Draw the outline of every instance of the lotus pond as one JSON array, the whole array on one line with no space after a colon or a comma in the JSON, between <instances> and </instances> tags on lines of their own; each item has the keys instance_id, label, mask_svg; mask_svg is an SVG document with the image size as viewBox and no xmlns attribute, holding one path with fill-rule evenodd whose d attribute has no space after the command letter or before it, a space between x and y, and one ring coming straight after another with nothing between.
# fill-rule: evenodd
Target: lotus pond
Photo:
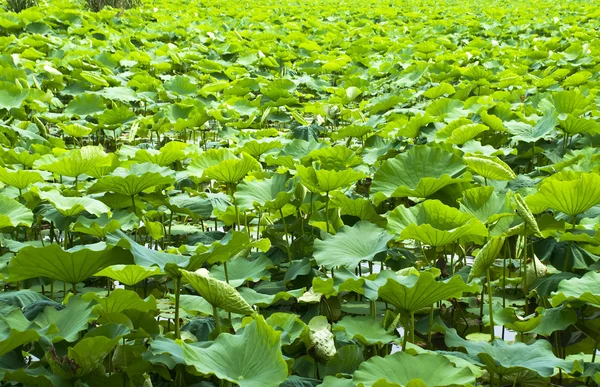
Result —
<instances>
[{"instance_id":1,"label":"lotus pond","mask_svg":"<svg viewBox=\"0 0 600 387\"><path fill-rule=\"evenodd\" d=\"M0 12L0 384L31 386L329 386L503 386L592 385L600 383L600 364L596 356L600 334L600 94L600 7L596 1L328 1L145 1L138 8L90 11L81 3L50 0L18 13Z\"/></svg>"}]
</instances>

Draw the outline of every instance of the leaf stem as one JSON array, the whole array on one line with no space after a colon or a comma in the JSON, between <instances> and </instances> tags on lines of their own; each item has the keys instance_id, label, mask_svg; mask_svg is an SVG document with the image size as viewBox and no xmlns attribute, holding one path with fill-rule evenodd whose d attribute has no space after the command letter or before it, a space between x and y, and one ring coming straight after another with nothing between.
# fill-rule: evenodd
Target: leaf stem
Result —
<instances>
[{"instance_id":1,"label":"leaf stem","mask_svg":"<svg viewBox=\"0 0 600 387\"><path fill-rule=\"evenodd\" d=\"M488 289L488 297L489 313L490 323L491 341L493 342L495 339L495 331L493 315L493 311L492 290L491 278L490 271L489 267L486 271L486 277Z\"/></svg>"},{"instance_id":2,"label":"leaf stem","mask_svg":"<svg viewBox=\"0 0 600 387\"><path fill-rule=\"evenodd\" d=\"M181 278L179 275L174 278L175 294L175 322L174 320L175 326L175 338L178 339L180 338L180 323L179 319L180 293L181 282Z\"/></svg>"}]
</instances>

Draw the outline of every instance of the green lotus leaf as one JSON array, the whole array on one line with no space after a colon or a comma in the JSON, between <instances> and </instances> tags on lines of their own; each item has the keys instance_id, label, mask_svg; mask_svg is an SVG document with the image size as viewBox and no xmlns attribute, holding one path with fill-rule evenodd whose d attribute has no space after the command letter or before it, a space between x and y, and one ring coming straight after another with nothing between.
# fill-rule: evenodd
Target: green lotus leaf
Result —
<instances>
[{"instance_id":1,"label":"green lotus leaf","mask_svg":"<svg viewBox=\"0 0 600 387\"><path fill-rule=\"evenodd\" d=\"M255 179L250 181L244 180L238 185L234 196L239 207L243 210L249 210L253 209L257 206L275 211L282 209L293 197L293 186L292 182L287 175L279 174L275 174L272 178L260 180Z\"/></svg>"},{"instance_id":2,"label":"green lotus leaf","mask_svg":"<svg viewBox=\"0 0 600 387\"><path fill-rule=\"evenodd\" d=\"M20 308L25 308L32 304L37 304L41 301L43 302L50 301L50 299L39 293L29 289L22 289L17 291L5 291L0 293L0 303L16 306Z\"/></svg>"},{"instance_id":3,"label":"green lotus leaf","mask_svg":"<svg viewBox=\"0 0 600 387\"><path fill-rule=\"evenodd\" d=\"M82 296L83 299L89 301L95 300L97 303L95 310L99 311L101 315L107 315L122 312L128 310L136 310L142 312L147 312L157 310L157 304L155 298L151 295L145 299L143 299L134 291L122 289L116 289L107 297L101 297L94 293L87 293Z\"/></svg>"},{"instance_id":4,"label":"green lotus leaf","mask_svg":"<svg viewBox=\"0 0 600 387\"><path fill-rule=\"evenodd\" d=\"M541 235L541 231L537 222L531 210L528 205L527 201L517 192L514 197L515 197L515 202L517 207L517 211L519 215L524 221L528 228L532 231L534 235Z\"/></svg>"},{"instance_id":5,"label":"green lotus leaf","mask_svg":"<svg viewBox=\"0 0 600 387\"><path fill-rule=\"evenodd\" d=\"M543 315L537 312L534 313L528 316L522 316L518 315L516 310L512 308L504 308L498 311L494 311L494 320L496 324L501 325L509 329L518 333L526 332L530 332L540 325Z\"/></svg>"},{"instance_id":6,"label":"green lotus leaf","mask_svg":"<svg viewBox=\"0 0 600 387\"><path fill-rule=\"evenodd\" d=\"M336 132L332 134L332 139L340 139L349 137L362 138L372 132L374 129L373 127L365 124L354 124L341 128Z\"/></svg>"},{"instance_id":7,"label":"green lotus leaf","mask_svg":"<svg viewBox=\"0 0 600 387\"><path fill-rule=\"evenodd\" d=\"M106 108L106 107L101 97L97 95L89 93L86 93L75 96L68 104L64 111L65 114L78 116L83 117L103 112Z\"/></svg>"},{"instance_id":8,"label":"green lotus leaf","mask_svg":"<svg viewBox=\"0 0 600 387\"><path fill-rule=\"evenodd\" d=\"M415 239L431 246L443 246L452 243L462 237L475 236L487 236L488 232L484 225L475 217L443 204L437 200L427 200L417 205L409 208L401 206L395 208L388 216L388 230L396 234L398 240Z\"/></svg>"},{"instance_id":9,"label":"green lotus leaf","mask_svg":"<svg viewBox=\"0 0 600 387\"><path fill-rule=\"evenodd\" d=\"M361 220L373 223L381 227L385 227L387 223L386 219L377 213L371 201L365 198L360 197L354 198L350 198L343 193L338 191L335 191L330 194L331 201L331 205L340 209L341 215L346 215L356 217Z\"/></svg>"},{"instance_id":10,"label":"green lotus leaf","mask_svg":"<svg viewBox=\"0 0 600 387\"><path fill-rule=\"evenodd\" d=\"M16 256L11 259L8 266L9 279L11 282L24 280L29 278L46 277L71 284L76 284L92 276L99 271L106 267L117 264L126 264L131 263L131 256L124 250L118 247L105 246L104 248L97 249L83 248L64 250L57 244L53 244L43 247L25 247L18 252Z\"/></svg>"},{"instance_id":11,"label":"green lotus leaf","mask_svg":"<svg viewBox=\"0 0 600 387\"><path fill-rule=\"evenodd\" d=\"M475 377L468 367L456 367L452 362L442 355L434 353L425 353L414 356L404 352L399 352L383 357L376 356L361 364L358 370L354 373L353 380L356 384L364 386L382 386L378 381L382 379L387 383L382 385L417 386L425 386L430 387L471 384Z\"/></svg>"},{"instance_id":12,"label":"green lotus leaf","mask_svg":"<svg viewBox=\"0 0 600 387\"><path fill-rule=\"evenodd\" d=\"M577 323L577 312L572 309L561 306L543 310L543 308L538 308L542 318L540 324L532 330L532 332L541 335L549 335L556 331L565 330L570 326Z\"/></svg>"},{"instance_id":13,"label":"green lotus leaf","mask_svg":"<svg viewBox=\"0 0 600 387\"><path fill-rule=\"evenodd\" d=\"M240 151L248 154L256 159L260 159L261 156L271 150L281 148L282 144L279 140L275 140L268 138L257 140L251 140L244 143L240 150Z\"/></svg>"},{"instance_id":14,"label":"green lotus leaf","mask_svg":"<svg viewBox=\"0 0 600 387\"><path fill-rule=\"evenodd\" d=\"M314 245L315 252L314 256L318 264L330 269L335 267L342 266L352 270L358 266L361 261L372 261L377 254L387 250L387 242L391 240L393 236L382 229L371 223L364 221L359 221L353 227L343 226L336 235L330 236L323 240L315 240Z\"/></svg>"},{"instance_id":15,"label":"green lotus leaf","mask_svg":"<svg viewBox=\"0 0 600 387\"><path fill-rule=\"evenodd\" d=\"M568 114L565 120L561 120L559 124L560 127L563 131L572 136L576 134L586 133L595 134L600 133L600 124L593 120L589 119L576 117L571 114Z\"/></svg>"},{"instance_id":16,"label":"green lotus leaf","mask_svg":"<svg viewBox=\"0 0 600 387\"><path fill-rule=\"evenodd\" d=\"M88 193L111 192L122 194L132 197L148 189L153 187L172 184L176 180L172 177L173 171L165 167L160 167L151 163L143 163L141 164L134 164L127 168L118 168L110 174L99 179L88 189Z\"/></svg>"},{"instance_id":17,"label":"green lotus leaf","mask_svg":"<svg viewBox=\"0 0 600 387\"><path fill-rule=\"evenodd\" d=\"M462 194L462 198L458 199L460 211L472 215L485 224L491 224L502 218L514 216L514 211L510 205L510 201L508 195L501 195L495 192L494 187L490 186L485 186L481 187L476 187L465 190Z\"/></svg>"},{"instance_id":18,"label":"green lotus leaf","mask_svg":"<svg viewBox=\"0 0 600 387\"><path fill-rule=\"evenodd\" d=\"M23 102L27 98L29 91L18 86L14 83L2 81L0 84L0 109L5 109L7 110L19 108Z\"/></svg>"},{"instance_id":19,"label":"green lotus leaf","mask_svg":"<svg viewBox=\"0 0 600 387\"><path fill-rule=\"evenodd\" d=\"M365 279L356 275L345 267L343 266L335 270L333 277L314 277L312 283L314 292L324 295L327 297L336 296L341 292L353 292L357 294L364 294L363 286L365 283Z\"/></svg>"},{"instance_id":20,"label":"green lotus leaf","mask_svg":"<svg viewBox=\"0 0 600 387\"><path fill-rule=\"evenodd\" d=\"M113 104L113 107L104 111L103 113L98 116L98 124L102 127L106 129L116 129L125 125L133 121L135 117L135 113L125 104Z\"/></svg>"},{"instance_id":21,"label":"green lotus leaf","mask_svg":"<svg viewBox=\"0 0 600 387\"><path fill-rule=\"evenodd\" d=\"M169 198L169 204L174 212L186 214L195 218L207 219L212 215L214 207L211 200L202 196L190 196L186 193Z\"/></svg>"},{"instance_id":22,"label":"green lotus leaf","mask_svg":"<svg viewBox=\"0 0 600 387\"><path fill-rule=\"evenodd\" d=\"M544 179L540 185L536 194L528 197L526 201L529 206L546 209L550 208L556 211L562 212L573 217L586 211L592 207L600 203L600 175L593 173L580 173L562 172L545 179Z\"/></svg>"},{"instance_id":23,"label":"green lotus leaf","mask_svg":"<svg viewBox=\"0 0 600 387\"><path fill-rule=\"evenodd\" d=\"M262 169L260 163L255 159L246 153L242 153L242 157L224 160L215 165L209 167L204 170L202 177L205 179L211 179L230 184L239 183L249 172Z\"/></svg>"},{"instance_id":24,"label":"green lotus leaf","mask_svg":"<svg viewBox=\"0 0 600 387\"><path fill-rule=\"evenodd\" d=\"M263 280L270 280L271 275L268 269L275 267L270 259L265 254L260 254L258 258L252 261L242 257L232 260L227 263L227 270L229 279L228 283L232 286L237 288L242 285L247 281L256 282ZM210 270L211 276L217 279L224 281L226 280L225 271L223 265L218 266L214 265Z\"/></svg>"},{"instance_id":25,"label":"green lotus leaf","mask_svg":"<svg viewBox=\"0 0 600 387\"><path fill-rule=\"evenodd\" d=\"M69 298L65 308L61 310L57 310L52 306L47 306L42 313L37 316L33 322L36 325L41 329L54 324L58 332L46 335L50 340L54 343L64 340L68 342L73 342L79 340L79 332L88 329L89 322L96 319L97 315L93 310L94 303L82 299L81 297L75 296Z\"/></svg>"},{"instance_id":26,"label":"green lotus leaf","mask_svg":"<svg viewBox=\"0 0 600 387\"><path fill-rule=\"evenodd\" d=\"M73 226L73 231L95 236L101 238L105 238L109 234L121 228L121 223L117 219L109 218L108 213L103 213L99 218L92 219L81 216L77 218L76 222Z\"/></svg>"},{"instance_id":27,"label":"green lotus leaf","mask_svg":"<svg viewBox=\"0 0 600 387\"><path fill-rule=\"evenodd\" d=\"M497 157L478 154L468 154L463 157L464 161L471 170L487 179L496 180L512 180L516 178L516 174L514 172L508 165Z\"/></svg>"},{"instance_id":28,"label":"green lotus leaf","mask_svg":"<svg viewBox=\"0 0 600 387\"><path fill-rule=\"evenodd\" d=\"M485 275L486 271L492 266L499 254L504 244L505 238L503 237L493 237L477 252L471 270L469 274L468 281L481 276Z\"/></svg>"},{"instance_id":29,"label":"green lotus leaf","mask_svg":"<svg viewBox=\"0 0 600 387\"><path fill-rule=\"evenodd\" d=\"M551 302L554 307L566 302L576 301L592 305L596 307L600 307L600 273L592 271L589 271L580 278L574 278L563 280L559 283L557 291L552 293L552 298Z\"/></svg>"},{"instance_id":30,"label":"green lotus leaf","mask_svg":"<svg viewBox=\"0 0 600 387\"><path fill-rule=\"evenodd\" d=\"M297 315L291 313L277 312L270 315L266 320L267 324L276 330L285 332L286 333L281 339L283 345L289 345L300 339L305 334L306 334L309 328Z\"/></svg>"},{"instance_id":31,"label":"green lotus leaf","mask_svg":"<svg viewBox=\"0 0 600 387\"><path fill-rule=\"evenodd\" d=\"M168 166L175 162L186 158L186 155L183 150L190 145L188 144L176 141L172 141L164 145L160 150L148 149L137 149L133 160L142 163L148 162L162 166Z\"/></svg>"},{"instance_id":32,"label":"green lotus leaf","mask_svg":"<svg viewBox=\"0 0 600 387\"><path fill-rule=\"evenodd\" d=\"M39 332L35 329L30 329L30 324L19 308L15 307L5 310L0 315L0 356L3 356L18 347L29 342L38 341L40 337L40 333L43 334L46 332Z\"/></svg>"},{"instance_id":33,"label":"green lotus leaf","mask_svg":"<svg viewBox=\"0 0 600 387\"><path fill-rule=\"evenodd\" d=\"M566 90L555 93L546 100L542 101L541 108L553 108L560 115L571 114L577 116L584 112L591 105L591 101L580 93L579 91L574 90L566 91Z\"/></svg>"},{"instance_id":34,"label":"green lotus leaf","mask_svg":"<svg viewBox=\"0 0 600 387\"><path fill-rule=\"evenodd\" d=\"M525 123L520 122L516 125L509 125L509 123L505 123L505 125L512 136L511 139L513 143L520 141L528 143L534 143L545 138L551 138L555 132L554 129L558 123L558 121L556 113L551 111L547 111L542 118L539 119L534 126L529 125Z\"/></svg>"},{"instance_id":35,"label":"green lotus leaf","mask_svg":"<svg viewBox=\"0 0 600 387\"><path fill-rule=\"evenodd\" d=\"M529 345L519 342L510 345L501 340L496 340L492 343L485 341L471 341L463 339L457 334L455 329L447 328L445 335L445 343L450 347L463 347L471 357L481 362L489 372L492 372L497 375L507 375L520 373L526 370L532 371L543 377L553 376L555 368L560 368L568 372L572 370L574 366L574 362L561 359L554 356L551 344L545 340L537 340L533 344Z\"/></svg>"},{"instance_id":36,"label":"green lotus leaf","mask_svg":"<svg viewBox=\"0 0 600 387\"><path fill-rule=\"evenodd\" d=\"M432 99L436 99L445 95L451 95L455 93L456 91L454 87L450 84L445 82L441 82L438 86L434 86L428 89L423 95L428 98Z\"/></svg>"},{"instance_id":37,"label":"green lotus leaf","mask_svg":"<svg viewBox=\"0 0 600 387\"><path fill-rule=\"evenodd\" d=\"M379 321L370 316L345 316L342 320L333 326L333 332L343 332L348 340L356 340L365 345L387 344L397 339L398 338L386 330Z\"/></svg>"},{"instance_id":38,"label":"green lotus leaf","mask_svg":"<svg viewBox=\"0 0 600 387\"><path fill-rule=\"evenodd\" d=\"M324 147L312 150L309 154L301 159L303 164L307 164L312 162L317 161L321 168L319 169L341 171L356 166L362 163L361 157L357 156L355 151L343 145L338 145L331 147Z\"/></svg>"},{"instance_id":39,"label":"green lotus leaf","mask_svg":"<svg viewBox=\"0 0 600 387\"><path fill-rule=\"evenodd\" d=\"M89 172L91 170L100 166L106 166L110 165L112 160L104 151L102 147L94 146L84 146L84 147L66 152L58 157L58 159L50 159L47 164L44 158L39 159L34 165L39 169L46 170L63 176L76 177Z\"/></svg>"},{"instance_id":40,"label":"green lotus leaf","mask_svg":"<svg viewBox=\"0 0 600 387\"><path fill-rule=\"evenodd\" d=\"M97 216L100 216L104 214L110 213L110 208L100 201L87 197L67 197L63 196L56 190L52 190L50 191L38 191L38 195L41 199L49 202L64 216L69 217L73 217L84 211Z\"/></svg>"},{"instance_id":41,"label":"green lotus leaf","mask_svg":"<svg viewBox=\"0 0 600 387\"><path fill-rule=\"evenodd\" d=\"M64 358L59 358L55 352L46 353L46 357L51 368L54 374L65 379L73 379L88 375L102 366L104 359L114 348L120 339L112 339L102 336L83 339L73 346L68 348L68 355Z\"/></svg>"},{"instance_id":42,"label":"green lotus leaf","mask_svg":"<svg viewBox=\"0 0 600 387\"><path fill-rule=\"evenodd\" d=\"M44 179L39 172L35 171L21 170L8 170L4 167L0 167L0 182L14 187L20 190L26 189L27 188L35 183L44 181Z\"/></svg>"},{"instance_id":43,"label":"green lotus leaf","mask_svg":"<svg viewBox=\"0 0 600 387\"><path fill-rule=\"evenodd\" d=\"M113 234L110 234L106 237L108 242L129 250L133 256L135 264L140 266L147 267L158 266L163 273L167 265L174 265L180 267L186 267L189 263L190 257L179 255L154 250L141 245L137 243L121 230L119 230Z\"/></svg>"},{"instance_id":44,"label":"green lotus leaf","mask_svg":"<svg viewBox=\"0 0 600 387\"><path fill-rule=\"evenodd\" d=\"M216 241L209 247L205 247L201 250L197 250L197 254L191 257L187 270L198 270L204 263L213 264L219 262L225 262L249 247L251 247L251 241L247 232L234 231L230 231L220 240Z\"/></svg>"},{"instance_id":45,"label":"green lotus leaf","mask_svg":"<svg viewBox=\"0 0 600 387\"><path fill-rule=\"evenodd\" d=\"M480 134L491 129L485 125L469 123L469 124L462 125L455 128L450 132L447 138L445 138L445 142L451 144L460 145L475 138ZM437 132L439 133L443 131Z\"/></svg>"},{"instance_id":46,"label":"green lotus leaf","mask_svg":"<svg viewBox=\"0 0 600 387\"><path fill-rule=\"evenodd\" d=\"M4 196L0 196L0 228L24 226L31 227L33 220L33 214L31 210L17 201Z\"/></svg>"},{"instance_id":47,"label":"green lotus leaf","mask_svg":"<svg viewBox=\"0 0 600 387\"><path fill-rule=\"evenodd\" d=\"M92 129L82 125L75 123L74 124L66 125L59 125L60 129L67 135L73 137L80 138L88 135L92 133Z\"/></svg>"},{"instance_id":48,"label":"green lotus leaf","mask_svg":"<svg viewBox=\"0 0 600 387\"><path fill-rule=\"evenodd\" d=\"M207 301L215 308L219 308L232 313L251 315L254 311L250 305L245 301L235 288L223 281L210 277L209 273L204 269L200 269L199 273L181 270L184 279Z\"/></svg>"},{"instance_id":49,"label":"green lotus leaf","mask_svg":"<svg viewBox=\"0 0 600 387\"><path fill-rule=\"evenodd\" d=\"M161 269L155 266L151 267L147 267L138 265L112 265L98 272L93 276L100 277L108 277L118 281L123 284L130 286L133 286L149 277L161 274Z\"/></svg>"},{"instance_id":50,"label":"green lotus leaf","mask_svg":"<svg viewBox=\"0 0 600 387\"><path fill-rule=\"evenodd\" d=\"M385 284L378 289L378 294L380 298L407 313L413 313L422 308L431 307L435 302L452 298L459 298L466 292L476 293L479 289L477 284L467 285L460 276L454 276L447 280L443 281L436 281L434 275L429 272L421 272L420 275L398 276L387 278Z\"/></svg>"},{"instance_id":51,"label":"green lotus leaf","mask_svg":"<svg viewBox=\"0 0 600 387\"><path fill-rule=\"evenodd\" d=\"M222 380L227 380L237 384L241 387L254 387L279 386L288 376L287 366L280 349L281 342L280 334L268 325L262 316L257 315L252 323L244 327L242 332L235 335L222 333L208 348L201 348L183 343L183 357L186 364L194 368L197 372L208 375L213 375Z\"/></svg>"},{"instance_id":52,"label":"green lotus leaf","mask_svg":"<svg viewBox=\"0 0 600 387\"><path fill-rule=\"evenodd\" d=\"M269 289L269 294L259 292L254 289L246 287L241 287L237 290L246 302L251 305L256 305L262 308L265 308L274 304L281 300L285 300L286 301L292 298L299 298L304 294L305 288L296 289L287 291L272 291Z\"/></svg>"},{"instance_id":53,"label":"green lotus leaf","mask_svg":"<svg viewBox=\"0 0 600 387\"><path fill-rule=\"evenodd\" d=\"M299 176L303 185L312 192L317 193L325 193L333 191L340 188L348 186L365 177L365 175L361 172L357 172L350 168L339 171L335 170L316 169L312 166L306 167L299 165L296 167L297 171L297 176Z\"/></svg>"},{"instance_id":54,"label":"green lotus leaf","mask_svg":"<svg viewBox=\"0 0 600 387\"><path fill-rule=\"evenodd\" d=\"M377 203L389 197L411 197L426 198L448 185L471 180L470 176L462 174L467 169L459 156L441 149L427 146L415 146L408 151L399 155L395 158L386 160L375 173L370 191L375 194L375 202Z\"/></svg>"},{"instance_id":55,"label":"green lotus leaf","mask_svg":"<svg viewBox=\"0 0 600 387\"><path fill-rule=\"evenodd\" d=\"M219 148L217 149L211 149L207 151L203 152L196 158L191 162L187 169L190 175L200 178L204 175L204 171L209 168L218 165L220 162L228 160L235 160L236 158L232 151L226 148Z\"/></svg>"}]
</instances>

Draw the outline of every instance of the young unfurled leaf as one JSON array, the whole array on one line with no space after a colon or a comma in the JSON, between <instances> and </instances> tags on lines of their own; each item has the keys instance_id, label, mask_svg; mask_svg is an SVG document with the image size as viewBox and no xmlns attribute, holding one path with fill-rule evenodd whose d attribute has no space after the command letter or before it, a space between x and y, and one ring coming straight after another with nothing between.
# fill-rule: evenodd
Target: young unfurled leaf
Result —
<instances>
[{"instance_id":1,"label":"young unfurled leaf","mask_svg":"<svg viewBox=\"0 0 600 387\"><path fill-rule=\"evenodd\" d=\"M184 279L205 299L213 306L232 313L251 315L254 311L251 306L243 299L235 288L223 281L210 277L210 274L204 269L199 273L181 270Z\"/></svg>"}]
</instances>

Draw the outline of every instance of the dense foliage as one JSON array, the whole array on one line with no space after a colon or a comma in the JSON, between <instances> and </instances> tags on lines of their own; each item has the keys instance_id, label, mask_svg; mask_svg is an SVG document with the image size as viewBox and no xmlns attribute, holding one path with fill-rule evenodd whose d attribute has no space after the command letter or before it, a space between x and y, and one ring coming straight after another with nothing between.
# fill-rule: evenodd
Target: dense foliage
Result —
<instances>
[{"instance_id":1,"label":"dense foliage","mask_svg":"<svg viewBox=\"0 0 600 387\"><path fill-rule=\"evenodd\" d=\"M588 385L600 382L600 365L596 358L600 333L600 110L600 8L595 1L318 1L146 1L139 8L88 11L85 4L50 0L17 13L0 12L0 284L0 381L8 385L43 386L411 386L499 386Z\"/></svg>"}]
</instances>

